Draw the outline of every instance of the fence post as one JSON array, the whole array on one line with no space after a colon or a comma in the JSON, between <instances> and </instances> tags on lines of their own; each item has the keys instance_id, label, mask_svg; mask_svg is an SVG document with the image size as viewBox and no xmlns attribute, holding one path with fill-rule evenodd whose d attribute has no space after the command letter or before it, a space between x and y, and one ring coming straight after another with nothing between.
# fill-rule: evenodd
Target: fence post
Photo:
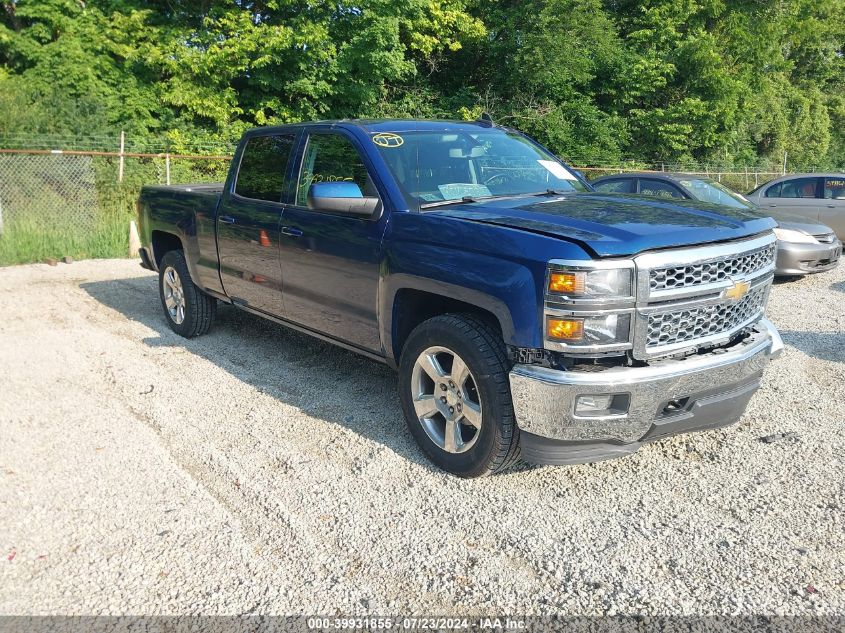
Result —
<instances>
[{"instance_id":1,"label":"fence post","mask_svg":"<svg viewBox=\"0 0 845 633\"><path fill-rule=\"evenodd\" d=\"M166 185L170 186L171 182L170 167L170 155L168 151L165 156L166 179Z\"/></svg>"},{"instance_id":2,"label":"fence post","mask_svg":"<svg viewBox=\"0 0 845 633\"><path fill-rule=\"evenodd\" d=\"M745 174L745 185L746 191L748 191L749 185L749 181L747 164L744 168Z\"/></svg>"},{"instance_id":3,"label":"fence post","mask_svg":"<svg viewBox=\"0 0 845 633\"><path fill-rule=\"evenodd\" d=\"M758 181L758 173L756 170L754 174L755 180L755 189L759 186Z\"/></svg>"},{"instance_id":4,"label":"fence post","mask_svg":"<svg viewBox=\"0 0 845 633\"><path fill-rule=\"evenodd\" d=\"M783 171L782 174L786 176L787 166L787 151L784 151L783 167Z\"/></svg>"},{"instance_id":5,"label":"fence post","mask_svg":"<svg viewBox=\"0 0 845 633\"><path fill-rule=\"evenodd\" d=\"M124 164L125 138L125 134L122 129L120 137L119 166L118 182L123 182L124 170Z\"/></svg>"}]
</instances>

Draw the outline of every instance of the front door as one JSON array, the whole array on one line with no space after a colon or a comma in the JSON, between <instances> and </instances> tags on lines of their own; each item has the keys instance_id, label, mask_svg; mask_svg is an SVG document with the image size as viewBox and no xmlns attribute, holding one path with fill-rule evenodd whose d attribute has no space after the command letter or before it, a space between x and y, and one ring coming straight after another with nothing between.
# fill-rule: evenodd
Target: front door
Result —
<instances>
[{"instance_id":1,"label":"front door","mask_svg":"<svg viewBox=\"0 0 845 633\"><path fill-rule=\"evenodd\" d=\"M313 182L343 181L357 183L364 196L380 196L366 164L352 137L338 131L312 131L305 141L291 205L286 207L280 230L280 254L282 274L285 281L284 292L285 318L369 351L382 352L377 317L378 293L382 240L386 225L386 214L382 212L383 203L372 217L358 217L308 208L308 189Z\"/></svg>"},{"instance_id":2,"label":"front door","mask_svg":"<svg viewBox=\"0 0 845 633\"><path fill-rule=\"evenodd\" d=\"M221 279L226 294L236 302L278 316L282 315L282 283L279 259L279 225L283 209L282 200L288 163L294 146L295 136L291 134L250 136L243 148L233 190L224 191L217 217L217 237Z\"/></svg>"},{"instance_id":3,"label":"front door","mask_svg":"<svg viewBox=\"0 0 845 633\"><path fill-rule=\"evenodd\" d=\"M760 206L766 209L771 209L775 217L781 212L799 215L811 220L818 221L820 201L818 196L819 178L815 177L801 177L787 180L769 187L760 198Z\"/></svg>"}]
</instances>

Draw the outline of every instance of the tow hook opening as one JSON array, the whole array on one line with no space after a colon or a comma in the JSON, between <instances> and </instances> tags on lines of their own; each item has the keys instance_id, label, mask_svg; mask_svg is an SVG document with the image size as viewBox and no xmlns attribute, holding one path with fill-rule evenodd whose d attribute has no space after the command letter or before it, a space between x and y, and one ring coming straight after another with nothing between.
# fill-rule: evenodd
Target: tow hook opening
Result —
<instances>
[{"instance_id":1,"label":"tow hook opening","mask_svg":"<svg viewBox=\"0 0 845 633\"><path fill-rule=\"evenodd\" d=\"M660 413L660 417L667 417L681 413L688 410L690 398L688 397L683 397L670 400L664 405Z\"/></svg>"}]
</instances>

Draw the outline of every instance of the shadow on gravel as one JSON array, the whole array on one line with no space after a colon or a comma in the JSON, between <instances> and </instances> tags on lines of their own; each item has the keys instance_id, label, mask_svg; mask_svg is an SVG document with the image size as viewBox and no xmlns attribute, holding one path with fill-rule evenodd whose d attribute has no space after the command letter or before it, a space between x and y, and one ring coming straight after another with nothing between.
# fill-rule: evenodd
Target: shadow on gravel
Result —
<instances>
[{"instance_id":1,"label":"shadow on gravel","mask_svg":"<svg viewBox=\"0 0 845 633\"><path fill-rule=\"evenodd\" d=\"M845 332L808 332L785 330L779 330L780 334L787 344L800 350L809 355L822 360L845 363Z\"/></svg>"},{"instance_id":2,"label":"shadow on gravel","mask_svg":"<svg viewBox=\"0 0 845 633\"><path fill-rule=\"evenodd\" d=\"M831 284L830 288L833 290L843 293L845 293L845 281L842 281Z\"/></svg>"},{"instance_id":3,"label":"shadow on gravel","mask_svg":"<svg viewBox=\"0 0 845 633\"><path fill-rule=\"evenodd\" d=\"M187 340L173 333L166 324L159 301L156 277L146 276L80 284L81 288L99 302L156 331L159 335L143 339L150 347L169 347L180 346L218 366L245 383L312 416L347 428L384 446L405 458L434 472L434 468L421 453L406 427L398 400L395 373L387 367L354 353L220 303L217 318L209 335Z\"/></svg>"},{"instance_id":4,"label":"shadow on gravel","mask_svg":"<svg viewBox=\"0 0 845 633\"><path fill-rule=\"evenodd\" d=\"M782 276L784 275L779 275L774 278L773 283L776 285L785 285L794 283L803 280L805 276L790 275Z\"/></svg>"}]
</instances>

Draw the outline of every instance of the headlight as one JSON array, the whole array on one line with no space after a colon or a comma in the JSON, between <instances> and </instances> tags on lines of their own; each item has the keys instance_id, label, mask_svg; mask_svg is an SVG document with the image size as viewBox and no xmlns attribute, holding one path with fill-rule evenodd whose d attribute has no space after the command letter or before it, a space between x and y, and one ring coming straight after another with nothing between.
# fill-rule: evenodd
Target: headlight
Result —
<instances>
[{"instance_id":1,"label":"headlight","mask_svg":"<svg viewBox=\"0 0 845 633\"><path fill-rule=\"evenodd\" d=\"M812 244L817 243L816 239L812 236L796 230L788 229L778 227L773 230L778 239L786 242L799 243L807 243Z\"/></svg>"},{"instance_id":2,"label":"headlight","mask_svg":"<svg viewBox=\"0 0 845 633\"><path fill-rule=\"evenodd\" d=\"M590 270L563 270L553 269L549 270L548 289L549 294L575 299L605 298L623 298L632 296L632 268L599 268Z\"/></svg>"},{"instance_id":3,"label":"headlight","mask_svg":"<svg viewBox=\"0 0 845 633\"><path fill-rule=\"evenodd\" d=\"M587 357L598 357L614 352L623 353L632 347L631 336L632 321L635 308L635 268L632 260L550 260L547 270L544 309L544 345L547 349Z\"/></svg>"},{"instance_id":4,"label":"headlight","mask_svg":"<svg viewBox=\"0 0 845 633\"><path fill-rule=\"evenodd\" d=\"M572 345L586 347L598 345L610 345L628 342L630 329L630 314L609 314L605 315L579 317L575 316L567 317L547 316L547 338L552 341Z\"/></svg>"}]
</instances>

